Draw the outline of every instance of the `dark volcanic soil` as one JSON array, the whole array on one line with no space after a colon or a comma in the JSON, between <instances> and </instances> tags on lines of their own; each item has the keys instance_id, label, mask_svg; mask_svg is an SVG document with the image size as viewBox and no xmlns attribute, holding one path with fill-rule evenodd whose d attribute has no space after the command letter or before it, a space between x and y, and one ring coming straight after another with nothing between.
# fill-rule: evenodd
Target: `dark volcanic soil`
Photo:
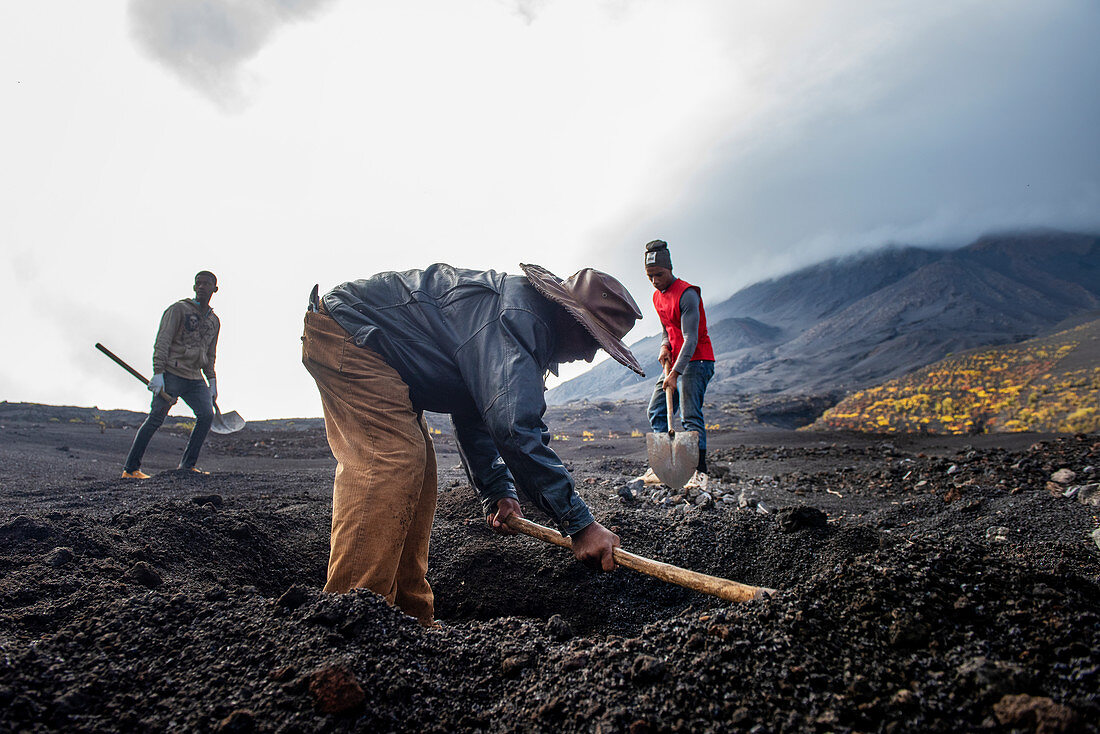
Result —
<instances>
[{"instance_id":1,"label":"dark volcanic soil","mask_svg":"<svg viewBox=\"0 0 1100 734\"><path fill-rule=\"evenodd\" d=\"M768 599L733 605L624 570L598 575L575 563L567 552L526 537L501 539L488 531L447 436L437 443L441 473L430 573L444 630L426 631L367 592L323 595L333 463L317 421L259 423L231 436L211 436L201 462L209 476L172 473L187 432L163 429L153 440L144 469L160 472L141 484L117 479L135 418L115 415L98 423L54 409L2 405L0 426L0 731L466 731L1100 731L1100 551L1094 538L1100 510L1065 491L1100 481L1100 436L883 437L829 434L717 432L711 439L714 464L725 480L714 488L718 504L619 498L618 488L644 468L644 439L612 438L558 445L598 519L617 530L626 549L688 568L781 590ZM1064 467L1077 475L1066 483L1047 484Z\"/></svg>"}]
</instances>

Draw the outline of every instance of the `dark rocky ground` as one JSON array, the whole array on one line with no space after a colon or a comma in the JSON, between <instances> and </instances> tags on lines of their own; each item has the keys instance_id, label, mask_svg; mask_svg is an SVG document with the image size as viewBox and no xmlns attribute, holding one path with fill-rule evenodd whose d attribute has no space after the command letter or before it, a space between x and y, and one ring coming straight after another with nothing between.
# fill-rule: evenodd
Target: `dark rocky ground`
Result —
<instances>
[{"instance_id":1,"label":"dark rocky ground","mask_svg":"<svg viewBox=\"0 0 1100 734\"><path fill-rule=\"evenodd\" d=\"M586 500L631 551L689 568L781 590L772 598L734 605L627 571L598 575L575 563L567 552L526 537L502 539L488 532L447 435L438 441L441 476L430 573L444 630L426 631L367 592L322 595L333 463L316 420L255 423L236 435L210 437L201 464L210 476L173 473L187 431L165 428L154 438L144 468L159 473L141 484L117 479L135 417L3 404L0 412L0 731L633 731L1100 731L1100 587L1099 508L1079 500L1100 477L1100 436L1003 435L950 438L716 431L710 442L724 491L759 501L709 506L620 499L617 489L644 469L644 440L627 436L559 444ZM1063 467L1077 475L1065 483L1049 483Z\"/></svg>"}]
</instances>

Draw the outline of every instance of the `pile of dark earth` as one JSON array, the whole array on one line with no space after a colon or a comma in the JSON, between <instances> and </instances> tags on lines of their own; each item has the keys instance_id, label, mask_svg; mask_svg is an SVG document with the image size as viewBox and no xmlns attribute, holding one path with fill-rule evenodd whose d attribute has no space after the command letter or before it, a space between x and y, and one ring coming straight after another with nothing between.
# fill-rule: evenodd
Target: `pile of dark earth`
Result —
<instances>
[{"instance_id":1,"label":"pile of dark earth","mask_svg":"<svg viewBox=\"0 0 1100 734\"><path fill-rule=\"evenodd\" d=\"M212 437L203 455L210 476L171 471L186 435L158 433L146 460L155 477L138 484L117 479L118 463L134 433L125 428L9 420L0 430L0 731L633 731L1100 731L1100 549L1094 536L1099 522L1087 488L1099 479L1100 436L959 438L717 433L711 440L716 482L753 488L764 507L721 503L688 509L623 498L618 489L644 469L644 449L636 439L561 447L586 501L635 553L711 574L780 590L772 597L735 605L628 571L600 575L574 562L566 551L523 536L503 539L489 532L451 447L440 441L440 493L429 572L443 629L425 630L371 593L323 594L333 461L318 449L315 427L300 432L250 428L231 437Z\"/></svg>"}]
</instances>

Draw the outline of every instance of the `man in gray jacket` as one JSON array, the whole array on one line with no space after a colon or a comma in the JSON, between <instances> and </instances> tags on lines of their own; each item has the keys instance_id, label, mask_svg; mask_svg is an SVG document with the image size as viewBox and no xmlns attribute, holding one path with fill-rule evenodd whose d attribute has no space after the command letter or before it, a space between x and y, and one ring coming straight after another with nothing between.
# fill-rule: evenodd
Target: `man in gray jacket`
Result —
<instances>
[{"instance_id":1,"label":"man in gray jacket","mask_svg":"<svg viewBox=\"0 0 1100 734\"><path fill-rule=\"evenodd\" d=\"M544 375L566 361L593 359L598 347L641 375L641 367L621 340L642 314L625 288L611 276L586 267L564 281L537 265L521 265L523 276L435 264L424 270L384 273L340 285L318 300L312 297L303 335L303 362L320 390L329 444L337 461L326 591L339 593L368 587L428 627L434 624L434 596L426 579L429 537L436 504L436 459L423 411L451 414L460 453L490 526L500 534L514 534L505 523L511 515L522 517L519 494L550 516L570 536L576 558L609 571L618 537L597 522L576 490L570 473L549 445L550 435L544 423Z\"/></svg>"},{"instance_id":2,"label":"man in gray jacket","mask_svg":"<svg viewBox=\"0 0 1100 734\"><path fill-rule=\"evenodd\" d=\"M154 394L149 414L137 433L126 461L122 477L126 479L144 479L150 476L140 470L142 458L150 439L163 423L176 398L183 399L195 413L196 422L178 468L199 472L195 464L214 417L213 403L217 396L215 358L220 321L210 306L212 295L218 291L216 276L208 271L201 271L195 277L194 286L195 298L182 299L171 305L163 314L155 343L153 361L153 376L147 387Z\"/></svg>"}]
</instances>

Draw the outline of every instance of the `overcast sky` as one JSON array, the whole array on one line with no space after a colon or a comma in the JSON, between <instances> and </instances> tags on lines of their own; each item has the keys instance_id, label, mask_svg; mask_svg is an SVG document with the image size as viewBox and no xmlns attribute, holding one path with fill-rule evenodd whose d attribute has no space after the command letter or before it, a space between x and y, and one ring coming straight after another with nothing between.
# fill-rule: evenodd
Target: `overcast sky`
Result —
<instances>
[{"instance_id":1,"label":"overcast sky","mask_svg":"<svg viewBox=\"0 0 1100 734\"><path fill-rule=\"evenodd\" d=\"M1100 4L1094 0L960 0L812 2L697 0L40 0L0 4L0 285L6 295L0 400L147 410L150 394L92 347L99 340L148 374L159 316L171 302L189 295L196 270L213 270L222 288L212 301L224 324L218 352L219 404L253 419L320 415L317 391L300 363L301 318L308 291L385 270L417 268L436 262L519 273L518 262L536 262L565 277L584 265L619 275L648 314L628 342L658 331L641 263L644 242L659 237L669 241L677 274L700 285L711 303L746 285L836 255L885 244L964 245L985 231L1031 226L1100 230Z\"/></svg>"}]
</instances>

